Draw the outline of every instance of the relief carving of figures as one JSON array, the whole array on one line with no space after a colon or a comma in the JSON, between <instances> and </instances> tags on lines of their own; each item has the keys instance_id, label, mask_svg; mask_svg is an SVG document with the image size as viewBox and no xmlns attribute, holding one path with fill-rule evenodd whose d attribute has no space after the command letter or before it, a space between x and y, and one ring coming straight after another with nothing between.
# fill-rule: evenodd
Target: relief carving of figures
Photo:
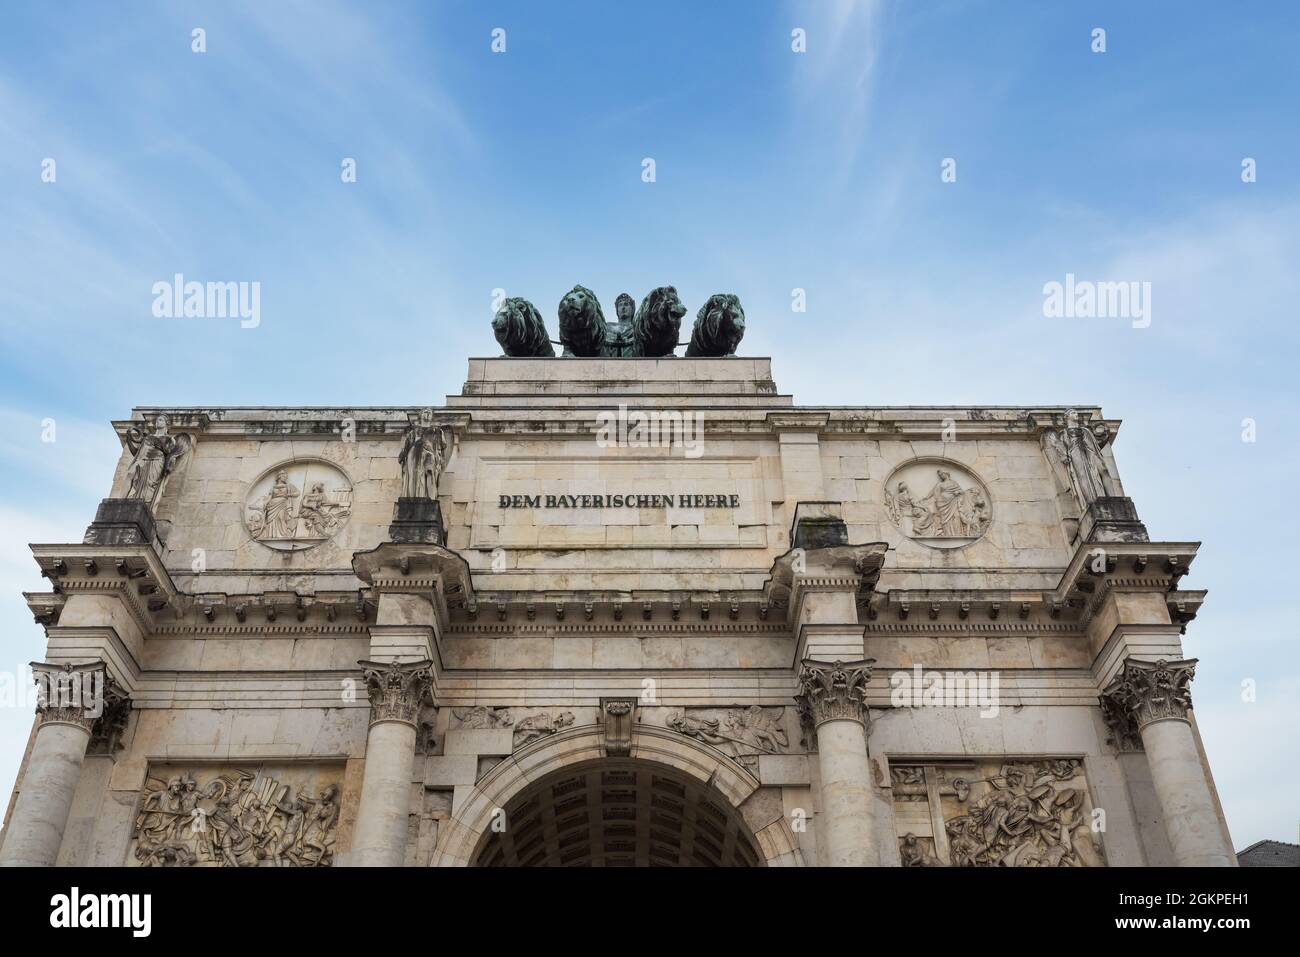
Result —
<instances>
[{"instance_id":1,"label":"relief carving of figures","mask_svg":"<svg viewBox=\"0 0 1300 957\"><path fill-rule=\"evenodd\" d=\"M1043 430L1040 441L1059 487L1071 491L1081 515L1096 498L1118 496L1122 494L1110 470L1102 451L1112 438L1111 431L1103 422L1088 427L1077 410L1068 410L1065 415L1065 426L1061 428ZM1033 427L1037 424L1031 415L1028 423Z\"/></svg>"},{"instance_id":2,"label":"relief carving of figures","mask_svg":"<svg viewBox=\"0 0 1300 957\"><path fill-rule=\"evenodd\" d=\"M508 709L483 706L478 706L466 709L453 709L453 714L460 723L461 728L480 730L513 726L514 721L513 717Z\"/></svg>"},{"instance_id":3,"label":"relief carving of figures","mask_svg":"<svg viewBox=\"0 0 1300 957\"><path fill-rule=\"evenodd\" d=\"M1074 758L1019 762L984 762L959 768L938 765L891 768L900 854L904 866L1104 866L1101 847L1092 830L1092 809L1081 761Z\"/></svg>"},{"instance_id":4,"label":"relief carving of figures","mask_svg":"<svg viewBox=\"0 0 1300 957\"><path fill-rule=\"evenodd\" d=\"M434 426L432 409L424 409L405 431L399 455L401 475L401 497L433 499L437 497L437 488L439 479L447 460L450 447L449 430Z\"/></svg>"},{"instance_id":5,"label":"relief carving of figures","mask_svg":"<svg viewBox=\"0 0 1300 957\"><path fill-rule=\"evenodd\" d=\"M333 862L335 838L340 809L340 787L328 782L315 797L302 787L297 790L265 772L237 769L216 774L202 787L191 773L176 774L165 781L149 778L133 828L133 856L138 866L330 866Z\"/></svg>"},{"instance_id":6,"label":"relief carving of figures","mask_svg":"<svg viewBox=\"0 0 1300 957\"><path fill-rule=\"evenodd\" d=\"M964 486L954 478L952 468L935 468L935 480L926 494L918 497L904 479L894 482L892 489L885 485L885 505L894 524L903 532L914 538L949 538L965 540L982 536L989 523L988 497L974 480Z\"/></svg>"},{"instance_id":7,"label":"relief carving of figures","mask_svg":"<svg viewBox=\"0 0 1300 957\"><path fill-rule=\"evenodd\" d=\"M155 419L152 431L145 427L133 426L126 431L125 441L132 458L127 470L127 485L126 498L143 501L151 510L160 497L167 478L175 472L192 447L192 437L183 433L173 435L168 432L169 419L165 414L159 414Z\"/></svg>"},{"instance_id":8,"label":"relief carving of figures","mask_svg":"<svg viewBox=\"0 0 1300 957\"><path fill-rule=\"evenodd\" d=\"M518 720L514 724L513 748L517 749L539 738L552 735L575 723L575 716L572 712L564 711L555 716L548 713L535 714Z\"/></svg>"},{"instance_id":9,"label":"relief carving of figures","mask_svg":"<svg viewBox=\"0 0 1300 957\"><path fill-rule=\"evenodd\" d=\"M671 712L666 718L665 725L678 733L697 739L720 749L747 767L756 766L759 754L776 754L789 746L788 734L782 725L783 707L765 709L756 704L744 709L735 708L722 711L720 717L716 709Z\"/></svg>"},{"instance_id":10,"label":"relief carving of figures","mask_svg":"<svg viewBox=\"0 0 1300 957\"><path fill-rule=\"evenodd\" d=\"M343 527L351 513L352 488L346 477L334 466L326 462L300 461L277 469L254 484L249 492L245 522L252 538L274 548L289 550L306 547L332 537Z\"/></svg>"},{"instance_id":11,"label":"relief carving of figures","mask_svg":"<svg viewBox=\"0 0 1300 957\"><path fill-rule=\"evenodd\" d=\"M903 867L920 867L937 866L939 862L935 857L929 842L924 839L918 838L915 834L909 833L900 838L900 856Z\"/></svg>"}]
</instances>

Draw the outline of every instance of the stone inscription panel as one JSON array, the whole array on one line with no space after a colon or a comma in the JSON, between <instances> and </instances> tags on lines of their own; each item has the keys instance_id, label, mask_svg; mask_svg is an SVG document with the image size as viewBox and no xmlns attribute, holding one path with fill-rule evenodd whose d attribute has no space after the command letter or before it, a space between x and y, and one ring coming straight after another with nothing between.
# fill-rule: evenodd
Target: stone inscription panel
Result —
<instances>
[{"instance_id":1,"label":"stone inscription panel","mask_svg":"<svg viewBox=\"0 0 1300 957\"><path fill-rule=\"evenodd\" d=\"M482 459L478 461L471 525L471 548L518 547L558 548L641 547L767 547L772 511L758 458L720 460L622 456L618 458L510 460Z\"/></svg>"}]
</instances>

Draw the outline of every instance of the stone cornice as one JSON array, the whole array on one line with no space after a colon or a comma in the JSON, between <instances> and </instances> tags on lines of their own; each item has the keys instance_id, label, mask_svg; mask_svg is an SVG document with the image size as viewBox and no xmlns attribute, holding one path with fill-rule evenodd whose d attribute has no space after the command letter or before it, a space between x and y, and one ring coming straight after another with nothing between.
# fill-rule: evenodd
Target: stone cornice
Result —
<instances>
[{"instance_id":1,"label":"stone cornice","mask_svg":"<svg viewBox=\"0 0 1300 957\"><path fill-rule=\"evenodd\" d=\"M578 394L555 397L563 401L539 406L547 397L530 394L478 394L448 397L445 405L369 407L219 407L189 408L146 406L134 408L132 418L112 422L119 435L162 412L168 415L175 429L200 435L204 441L257 438L299 440L342 440L346 425L353 436L398 442L411 414L433 407L436 422L460 434L489 438L501 435L568 436L595 433L596 422L573 421L574 414L623 404L630 408L693 408L706 412L706 429L711 433L769 435L785 431L813 431L829 436L860 436L907 441L933 439L954 427L959 440L984 438L1021 439L1037 443L1040 432L1062 419L1068 407L1034 407L794 406L790 395L774 393L696 394L645 391L633 393ZM1080 406L1091 422L1104 422L1115 434L1122 422L1103 418L1098 406Z\"/></svg>"},{"instance_id":2,"label":"stone cornice","mask_svg":"<svg viewBox=\"0 0 1300 957\"><path fill-rule=\"evenodd\" d=\"M1055 601L1067 600L1073 597L1094 595L1098 582L1122 583L1126 588L1170 590L1188 572L1200 546L1200 542L1106 542L1081 545L1076 551L1052 594Z\"/></svg>"},{"instance_id":3,"label":"stone cornice","mask_svg":"<svg viewBox=\"0 0 1300 957\"><path fill-rule=\"evenodd\" d=\"M109 594L119 599L143 634L148 634L153 628L159 612L179 607L179 592L152 546L141 545L32 544L30 548L43 576L50 580L56 593L66 596L77 594Z\"/></svg>"},{"instance_id":4,"label":"stone cornice","mask_svg":"<svg viewBox=\"0 0 1300 957\"><path fill-rule=\"evenodd\" d=\"M445 633L448 637L489 637L496 638L615 634L648 635L780 635L789 633L787 628L782 622L732 622L725 620L675 621L667 620L645 622L637 615L634 620L623 622L544 622L530 623L512 622L496 623L489 621L453 623Z\"/></svg>"},{"instance_id":5,"label":"stone cornice","mask_svg":"<svg viewBox=\"0 0 1300 957\"><path fill-rule=\"evenodd\" d=\"M818 548L793 548L775 559L763 588L764 601L772 607L785 610L785 619L789 624L797 620L799 607L806 594L829 591L848 591L869 596L879 578L888 549L887 544L878 542L858 545L836 545Z\"/></svg>"},{"instance_id":6,"label":"stone cornice","mask_svg":"<svg viewBox=\"0 0 1300 957\"><path fill-rule=\"evenodd\" d=\"M821 432L826 426L830 417L830 412L799 409L770 411L766 412L766 421L771 431L778 433L787 432Z\"/></svg>"}]
</instances>

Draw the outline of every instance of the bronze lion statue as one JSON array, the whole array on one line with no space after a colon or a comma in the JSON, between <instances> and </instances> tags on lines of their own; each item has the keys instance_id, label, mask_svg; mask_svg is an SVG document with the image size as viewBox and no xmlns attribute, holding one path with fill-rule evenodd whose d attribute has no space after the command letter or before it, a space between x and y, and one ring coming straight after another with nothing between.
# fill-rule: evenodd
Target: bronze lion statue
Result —
<instances>
[{"instance_id":1,"label":"bronze lion statue","mask_svg":"<svg viewBox=\"0 0 1300 957\"><path fill-rule=\"evenodd\" d=\"M541 315L535 307L525 299L513 297L506 299L492 320L493 332L507 357L554 357L555 353Z\"/></svg>"},{"instance_id":2,"label":"bronze lion statue","mask_svg":"<svg viewBox=\"0 0 1300 957\"><path fill-rule=\"evenodd\" d=\"M745 329L744 311L736 294L719 294L712 295L697 314L690 342L686 352L686 357L715 357L734 356L737 347L743 337Z\"/></svg>"},{"instance_id":3,"label":"bronze lion statue","mask_svg":"<svg viewBox=\"0 0 1300 957\"><path fill-rule=\"evenodd\" d=\"M653 289L642 301L633 319L633 355L647 357L660 357L672 355L678 343L681 320L686 311L674 287L664 286Z\"/></svg>"},{"instance_id":4,"label":"bronze lion statue","mask_svg":"<svg viewBox=\"0 0 1300 957\"><path fill-rule=\"evenodd\" d=\"M599 301L592 291L580 285L576 286L562 298L558 307L559 336L564 356L597 357L602 355L605 346L607 327Z\"/></svg>"}]
</instances>

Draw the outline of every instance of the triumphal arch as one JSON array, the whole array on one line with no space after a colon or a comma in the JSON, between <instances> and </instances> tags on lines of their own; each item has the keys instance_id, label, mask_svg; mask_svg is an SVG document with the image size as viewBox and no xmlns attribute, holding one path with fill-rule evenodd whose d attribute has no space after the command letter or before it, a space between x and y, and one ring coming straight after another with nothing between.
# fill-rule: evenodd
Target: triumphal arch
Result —
<instances>
[{"instance_id":1,"label":"triumphal arch","mask_svg":"<svg viewBox=\"0 0 1300 957\"><path fill-rule=\"evenodd\" d=\"M1194 665L1183 638L1205 595L1182 587L1198 552L1194 541L1152 541L1120 482L1112 444L1121 424L1097 408L907 407L799 405L776 386L770 359L735 356L745 320L736 296L714 296L699 310L685 355L675 355L684 308L671 286L619 304L607 323L592 292L577 286L559 305L559 356L540 313L524 299L505 300L492 325L505 356L469 359L466 380L439 405L402 408L140 408L114 425L124 445L115 480L84 533L30 547L50 588L25 598L47 636L32 734L6 818L0 862L7 865L251 866L768 865L1007 866L1232 865L1234 855L1191 709Z\"/></svg>"}]
</instances>

